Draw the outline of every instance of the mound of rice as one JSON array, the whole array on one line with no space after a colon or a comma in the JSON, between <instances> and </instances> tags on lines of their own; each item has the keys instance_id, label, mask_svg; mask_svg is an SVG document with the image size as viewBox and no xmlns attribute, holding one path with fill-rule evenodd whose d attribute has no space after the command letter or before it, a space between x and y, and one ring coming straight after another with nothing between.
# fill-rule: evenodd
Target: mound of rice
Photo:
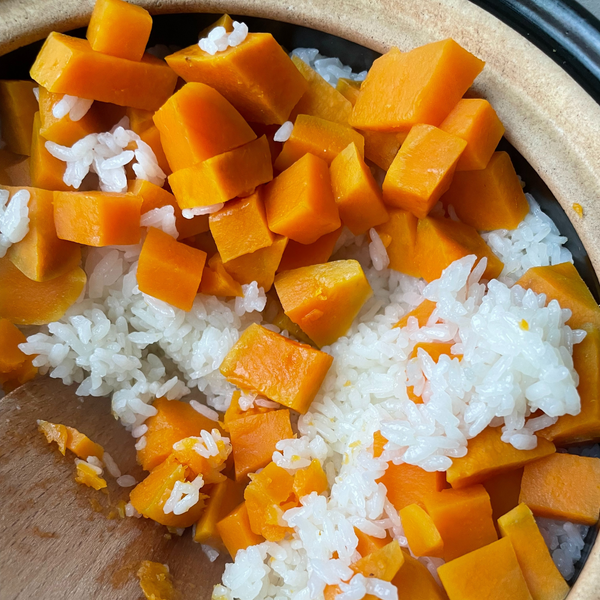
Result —
<instances>
[{"instance_id":1,"label":"mound of rice","mask_svg":"<svg viewBox=\"0 0 600 600\"><path fill-rule=\"evenodd\" d=\"M10 193L6 190L0 190L0 258L4 257L9 248L15 243L19 242L26 236L29 231L29 212L28 205L30 198L30 192L24 189L15 192L10 198Z\"/></svg>"}]
</instances>

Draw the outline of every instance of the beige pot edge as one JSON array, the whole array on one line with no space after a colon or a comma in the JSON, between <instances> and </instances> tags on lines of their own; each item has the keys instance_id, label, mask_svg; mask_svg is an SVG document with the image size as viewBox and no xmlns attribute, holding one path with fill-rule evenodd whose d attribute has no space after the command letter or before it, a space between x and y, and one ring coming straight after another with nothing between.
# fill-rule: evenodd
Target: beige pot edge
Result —
<instances>
[{"instance_id":1,"label":"beige pot edge","mask_svg":"<svg viewBox=\"0 0 600 600\"><path fill-rule=\"evenodd\" d=\"M258 16L307 26L340 36L381 52L393 45L405 50L435 40L452 37L487 63L475 86L476 91L491 101L507 129L507 138L538 172L558 200L573 223L589 255L596 272L600 274L600 106L556 64L519 34L467 0L232 0L147 0L139 2L153 13L194 12L224 13ZM94 0L0 0L0 55L44 37L52 30L66 31L87 24ZM579 578L569 595L569 600L600 600L600 543L596 543ZM584 215L581 219L573 208L576 202L583 207Z\"/></svg>"}]
</instances>

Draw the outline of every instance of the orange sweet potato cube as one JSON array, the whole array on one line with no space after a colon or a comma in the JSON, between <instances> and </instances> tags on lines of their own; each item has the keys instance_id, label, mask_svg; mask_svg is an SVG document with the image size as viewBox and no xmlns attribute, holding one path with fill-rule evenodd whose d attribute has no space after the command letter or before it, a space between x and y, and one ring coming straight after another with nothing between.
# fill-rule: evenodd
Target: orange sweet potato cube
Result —
<instances>
[{"instance_id":1,"label":"orange sweet potato cube","mask_svg":"<svg viewBox=\"0 0 600 600\"><path fill-rule=\"evenodd\" d=\"M263 136L240 147L215 156L190 167L179 170L169 176L169 183L181 209L220 204L239 196L246 196L253 193L256 187L272 180L273 174L269 146L267 138Z\"/></svg>"},{"instance_id":2,"label":"orange sweet potato cube","mask_svg":"<svg viewBox=\"0 0 600 600\"><path fill-rule=\"evenodd\" d=\"M449 188L441 199L445 206L453 206L459 219L463 222L479 230L487 231L497 229L515 229L529 212L529 205L509 156L506 152L495 152L486 167L480 170L456 172Z\"/></svg>"},{"instance_id":3,"label":"orange sweet potato cube","mask_svg":"<svg viewBox=\"0 0 600 600\"><path fill-rule=\"evenodd\" d=\"M456 167L456 171L467 171L484 169L492 156L505 131L502 123L490 103L483 99L465 99L460 100L440 125L440 129L463 139L467 142L467 146L460 158Z\"/></svg>"},{"instance_id":4,"label":"orange sweet potato cube","mask_svg":"<svg viewBox=\"0 0 600 600\"><path fill-rule=\"evenodd\" d=\"M355 144L360 155L364 157L364 139L362 135L347 125L309 115L301 115L296 118L292 132L288 140L284 143L283 147L274 164L277 171L282 171L288 168L305 154L310 153L324 159L328 164L350 144Z\"/></svg>"},{"instance_id":5,"label":"orange sweet potato cube","mask_svg":"<svg viewBox=\"0 0 600 600\"><path fill-rule=\"evenodd\" d=\"M499 518L514 508L519 504L519 499L521 484L524 468L514 470L505 472L486 480L482 483L489 495L492 504L493 518L496 523Z\"/></svg>"},{"instance_id":6,"label":"orange sweet potato cube","mask_svg":"<svg viewBox=\"0 0 600 600\"><path fill-rule=\"evenodd\" d=\"M338 229L341 225L338 209L333 196L328 165L324 160L311 154L306 154L274 179L265 189L265 204L268 223L271 230L303 244L311 244L324 235Z\"/></svg>"},{"instance_id":7,"label":"orange sweet potato cube","mask_svg":"<svg viewBox=\"0 0 600 600\"><path fill-rule=\"evenodd\" d=\"M240 283L233 278L225 269L220 255L216 253L209 259L207 264L205 265L199 290L201 294L229 297L243 297L243 292Z\"/></svg>"},{"instance_id":8,"label":"orange sweet potato cube","mask_svg":"<svg viewBox=\"0 0 600 600\"><path fill-rule=\"evenodd\" d=\"M432 519L425 511L422 507L417 504L412 504L405 507L399 511L403 529L412 553L416 556L434 556L441 557L443 554L443 549L444 545L441 536Z\"/></svg>"},{"instance_id":9,"label":"orange sweet potato cube","mask_svg":"<svg viewBox=\"0 0 600 600\"><path fill-rule=\"evenodd\" d=\"M19 344L26 343L26 336L14 325L7 319L0 319L0 373L8 373L15 370L23 364L29 358L18 348Z\"/></svg>"},{"instance_id":10,"label":"orange sweet potato cube","mask_svg":"<svg viewBox=\"0 0 600 600\"><path fill-rule=\"evenodd\" d=\"M386 204L407 210L419 218L424 218L450 186L457 162L466 145L465 141L430 125L416 125L411 130L389 169L383 183L383 199Z\"/></svg>"},{"instance_id":11,"label":"orange sweet potato cube","mask_svg":"<svg viewBox=\"0 0 600 600\"><path fill-rule=\"evenodd\" d=\"M40 282L49 280L64 274L78 266L81 260L81 253L80 248L77 244L59 239L56 233L53 210L53 195L51 191L35 188L16 188L0 186L0 189L4 189L10 192L11 196L21 189L27 190L31 194L28 202L29 218L29 230L26 236L21 241L14 244L8 249L7 256L15 266L30 279Z\"/></svg>"},{"instance_id":12,"label":"orange sweet potato cube","mask_svg":"<svg viewBox=\"0 0 600 600\"><path fill-rule=\"evenodd\" d=\"M476 230L468 225L448 219L428 218L418 220L416 250L415 254L417 267L425 280L429 282L440 277L444 269L456 260L474 254L479 258L487 257L487 267L483 275L485 279L491 280L499 276L504 266Z\"/></svg>"},{"instance_id":13,"label":"orange sweet potato cube","mask_svg":"<svg viewBox=\"0 0 600 600\"><path fill-rule=\"evenodd\" d=\"M71 451L83 460L87 460L88 457L93 456L101 460L103 459L104 454L104 450L102 446L94 442L87 436L76 429L66 425L67 435L66 448Z\"/></svg>"},{"instance_id":14,"label":"orange sweet potato cube","mask_svg":"<svg viewBox=\"0 0 600 600\"><path fill-rule=\"evenodd\" d=\"M253 195L243 198L239 198L228 203L219 211L210 215L209 226L223 262L227 262L240 256L251 253L271 245L275 239L268 227L265 210L262 190L258 189Z\"/></svg>"},{"instance_id":15,"label":"orange sweet potato cube","mask_svg":"<svg viewBox=\"0 0 600 600\"><path fill-rule=\"evenodd\" d=\"M449 561L493 542L498 539L492 516L492 509L489 496L482 485L474 485L459 490L448 489L433 493L424 497L423 501L425 508L431 517L442 538L444 545L443 556L444 560Z\"/></svg>"},{"instance_id":16,"label":"orange sweet potato cube","mask_svg":"<svg viewBox=\"0 0 600 600\"><path fill-rule=\"evenodd\" d=\"M448 597L425 565L405 551L404 554L404 563L392 581L398 590L402 590L402 595L398 597L404 600L448 600Z\"/></svg>"},{"instance_id":17,"label":"orange sweet potato cube","mask_svg":"<svg viewBox=\"0 0 600 600\"><path fill-rule=\"evenodd\" d=\"M348 332L356 316L366 301L372 294L372 290L359 263L354 260L342 260L281 272L276 276L275 287L285 313L297 325L320 347L329 345Z\"/></svg>"},{"instance_id":18,"label":"orange sweet potato cube","mask_svg":"<svg viewBox=\"0 0 600 600\"><path fill-rule=\"evenodd\" d=\"M247 511L246 502L243 502L217 523L217 531L231 558L235 559L237 552L250 546L258 544L265 540L262 536L254 533L251 529Z\"/></svg>"},{"instance_id":19,"label":"orange sweet potato cube","mask_svg":"<svg viewBox=\"0 0 600 600\"><path fill-rule=\"evenodd\" d=\"M391 538L388 533L385 538L377 538L369 535L354 527L354 532L359 541L356 549L362 557L366 556L381 548L391 542Z\"/></svg>"},{"instance_id":20,"label":"orange sweet potato cube","mask_svg":"<svg viewBox=\"0 0 600 600\"><path fill-rule=\"evenodd\" d=\"M259 393L285 406L303 414L308 410L322 383L333 361L332 356L306 345L295 342L254 323L242 335L221 364L220 371L227 380L241 388Z\"/></svg>"},{"instance_id":21,"label":"orange sweet potato cube","mask_svg":"<svg viewBox=\"0 0 600 600\"><path fill-rule=\"evenodd\" d=\"M0 120L2 124L2 138L8 150L17 154L30 156L31 152L32 134L34 124L34 116L38 109L38 104L32 90L37 85L32 81L0 80Z\"/></svg>"},{"instance_id":22,"label":"orange sweet potato cube","mask_svg":"<svg viewBox=\"0 0 600 600\"><path fill-rule=\"evenodd\" d=\"M146 48L152 27L152 16L143 8L122 0L96 0L87 31L87 38L94 51L134 61L141 60Z\"/></svg>"},{"instance_id":23,"label":"orange sweet potato cube","mask_svg":"<svg viewBox=\"0 0 600 600\"><path fill-rule=\"evenodd\" d=\"M45 41L30 71L31 78L52 93L61 93L144 110L158 110L172 94L176 84L177 76L164 61L146 53L140 61L134 61L94 51L87 40L72 37L53 31Z\"/></svg>"},{"instance_id":24,"label":"orange sweet potato cube","mask_svg":"<svg viewBox=\"0 0 600 600\"><path fill-rule=\"evenodd\" d=\"M278 441L294 437L291 426L289 409L270 411L233 420L228 424L233 452L236 481L240 482L246 480L249 473L253 473L270 463Z\"/></svg>"},{"instance_id":25,"label":"orange sweet potato cube","mask_svg":"<svg viewBox=\"0 0 600 600\"><path fill-rule=\"evenodd\" d=\"M331 256L338 240L342 232L342 227L330 233L323 235L316 241L311 244L306 245L290 240L287 245L277 271L279 272L327 262Z\"/></svg>"},{"instance_id":26,"label":"orange sweet potato cube","mask_svg":"<svg viewBox=\"0 0 600 600\"><path fill-rule=\"evenodd\" d=\"M219 92L251 123L281 124L286 121L292 109L308 88L306 81L298 71L286 53L270 33L249 33L243 43L212 55L205 52L196 44L172 54L166 58L167 62L178 75L188 82L201 82L211 86Z\"/></svg>"},{"instance_id":27,"label":"orange sweet potato cube","mask_svg":"<svg viewBox=\"0 0 600 600\"><path fill-rule=\"evenodd\" d=\"M354 127L382 131L406 131L417 124L439 125L465 93L484 66L484 62L472 55L450 38L419 47L404 54L394 47L374 62L362 86L349 123Z\"/></svg>"},{"instance_id":28,"label":"orange sweet potato cube","mask_svg":"<svg viewBox=\"0 0 600 600\"><path fill-rule=\"evenodd\" d=\"M328 482L327 477L318 459L313 459L308 467L297 470L294 476L293 491L299 502L305 496L309 495L313 492L320 494L324 493L328 488Z\"/></svg>"},{"instance_id":29,"label":"orange sweet potato cube","mask_svg":"<svg viewBox=\"0 0 600 600\"><path fill-rule=\"evenodd\" d=\"M183 310L187 311L191 309L199 288L207 255L203 251L191 247L177 241L169 235L158 229L150 227L140 254L137 275L138 284L141 291Z\"/></svg>"},{"instance_id":30,"label":"orange sweet potato cube","mask_svg":"<svg viewBox=\"0 0 600 600\"><path fill-rule=\"evenodd\" d=\"M140 197L130 194L90 191L88 192L55 192L54 197L54 218L57 236L62 239L90 246L130 245L140 242L140 213L142 201Z\"/></svg>"},{"instance_id":31,"label":"orange sweet potato cube","mask_svg":"<svg viewBox=\"0 0 600 600\"><path fill-rule=\"evenodd\" d=\"M403 316L394 327L406 327L410 318L414 318L417 319L418 327L422 327L427 324L437 305L435 302L425 299L414 309Z\"/></svg>"},{"instance_id":32,"label":"orange sweet potato cube","mask_svg":"<svg viewBox=\"0 0 600 600\"><path fill-rule=\"evenodd\" d=\"M388 212L389 220L379 225L375 228L383 243L386 248L389 259L389 268L417 278L422 277L416 263L416 258L417 218L410 212L402 209L392 208Z\"/></svg>"},{"instance_id":33,"label":"orange sweet potato cube","mask_svg":"<svg viewBox=\"0 0 600 600\"><path fill-rule=\"evenodd\" d=\"M586 525L593 525L598 522L600 510L600 459L563 453L556 453L525 466L521 486L520 501L526 504L537 516L570 521Z\"/></svg>"},{"instance_id":34,"label":"orange sweet potato cube","mask_svg":"<svg viewBox=\"0 0 600 600\"><path fill-rule=\"evenodd\" d=\"M162 145L169 164L173 172L185 168L243 145L255 139L256 135L236 109L218 92L212 88L201 83L188 83L169 98L154 115L154 121L160 133Z\"/></svg>"},{"instance_id":35,"label":"orange sweet potato cube","mask_svg":"<svg viewBox=\"0 0 600 600\"><path fill-rule=\"evenodd\" d=\"M330 173L333 192L340 214L341 221L354 235L361 235L371 228L386 222L389 218L388 213L383 203L382 194L369 169L365 163L356 145L352 142L333 160L330 166Z\"/></svg>"}]
</instances>

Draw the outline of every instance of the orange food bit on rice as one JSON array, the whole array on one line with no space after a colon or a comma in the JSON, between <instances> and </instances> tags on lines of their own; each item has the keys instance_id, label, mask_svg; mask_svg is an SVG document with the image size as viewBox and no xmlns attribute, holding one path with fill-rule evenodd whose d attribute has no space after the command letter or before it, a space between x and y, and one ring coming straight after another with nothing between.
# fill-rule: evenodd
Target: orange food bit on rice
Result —
<instances>
[{"instance_id":1,"label":"orange food bit on rice","mask_svg":"<svg viewBox=\"0 0 600 600\"><path fill-rule=\"evenodd\" d=\"M175 600L176 597L168 567L168 565L145 560L141 562L140 567L137 572L137 576L139 579L142 590L147 600Z\"/></svg>"},{"instance_id":2,"label":"orange food bit on rice","mask_svg":"<svg viewBox=\"0 0 600 600\"><path fill-rule=\"evenodd\" d=\"M38 420L37 423L39 431L45 436L48 443L56 442L59 450L64 457L65 454L68 434L67 427L61 424L56 424L42 420Z\"/></svg>"},{"instance_id":3,"label":"orange food bit on rice","mask_svg":"<svg viewBox=\"0 0 600 600\"><path fill-rule=\"evenodd\" d=\"M216 526L217 531L224 545L232 558L235 559L237 552L250 546L258 544L264 541L263 537L253 532L251 528L248 513L246 502L244 501L235 508L218 522Z\"/></svg>"},{"instance_id":4,"label":"orange food bit on rice","mask_svg":"<svg viewBox=\"0 0 600 600\"><path fill-rule=\"evenodd\" d=\"M75 482L91 487L97 491L107 487L107 483L99 474L96 467L83 460L76 460L76 471Z\"/></svg>"},{"instance_id":5,"label":"orange food bit on rice","mask_svg":"<svg viewBox=\"0 0 600 600\"><path fill-rule=\"evenodd\" d=\"M400 510L399 514L402 522L402 526L410 548L413 554L418 557L423 556L427 556L442 557L444 545L440 534L431 518L423 508L416 504L411 504Z\"/></svg>"}]
</instances>

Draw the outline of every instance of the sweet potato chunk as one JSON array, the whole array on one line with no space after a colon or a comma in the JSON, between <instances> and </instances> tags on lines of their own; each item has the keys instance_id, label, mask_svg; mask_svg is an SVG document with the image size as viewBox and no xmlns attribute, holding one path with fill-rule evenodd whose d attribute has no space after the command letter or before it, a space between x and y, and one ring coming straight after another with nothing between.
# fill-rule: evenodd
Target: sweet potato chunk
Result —
<instances>
[{"instance_id":1,"label":"sweet potato chunk","mask_svg":"<svg viewBox=\"0 0 600 600\"><path fill-rule=\"evenodd\" d=\"M330 233L323 235L316 241L311 244L303 244L290 240L287 245L277 271L279 272L327 262L331 256L338 240L342 232L342 227Z\"/></svg>"},{"instance_id":2,"label":"sweet potato chunk","mask_svg":"<svg viewBox=\"0 0 600 600\"><path fill-rule=\"evenodd\" d=\"M332 363L332 357L309 346L292 341L257 324L252 324L243 334L225 358L220 368L221 374L232 383L242 388L262 394L268 398L303 414L307 411L320 387L323 380Z\"/></svg>"},{"instance_id":3,"label":"sweet potato chunk","mask_svg":"<svg viewBox=\"0 0 600 600\"><path fill-rule=\"evenodd\" d=\"M341 225L339 214L332 192L328 165L324 160L311 154L306 154L267 185L265 191L265 204L268 223L270 230L303 244L311 244L324 235L338 229Z\"/></svg>"},{"instance_id":4,"label":"sweet potato chunk","mask_svg":"<svg viewBox=\"0 0 600 600\"><path fill-rule=\"evenodd\" d=\"M441 588L425 565L411 556L408 552L404 552L404 564L393 579L391 583L398 588L398 600L447 600L447 596Z\"/></svg>"},{"instance_id":5,"label":"sweet potato chunk","mask_svg":"<svg viewBox=\"0 0 600 600\"><path fill-rule=\"evenodd\" d=\"M383 183L383 199L386 204L407 210L419 218L425 218L433 207L450 186L457 162L466 146L465 141L430 125L416 125L411 130L389 169Z\"/></svg>"},{"instance_id":6,"label":"sweet potato chunk","mask_svg":"<svg viewBox=\"0 0 600 600\"><path fill-rule=\"evenodd\" d=\"M416 556L442 556L444 545L441 536L432 519L425 511L422 507L416 504L412 504L405 507L399 511L403 529L412 553Z\"/></svg>"},{"instance_id":7,"label":"sweet potato chunk","mask_svg":"<svg viewBox=\"0 0 600 600\"><path fill-rule=\"evenodd\" d=\"M57 424L41 420L37 420L38 429L45 437L49 445L55 441L59 450L64 457L65 453L68 434L67 429L63 424Z\"/></svg>"},{"instance_id":8,"label":"sweet potato chunk","mask_svg":"<svg viewBox=\"0 0 600 600\"><path fill-rule=\"evenodd\" d=\"M545 294L548 302L552 300L557 300L562 308L569 308L572 312L572 316L566 323L573 328L580 328L587 323L593 324L600 328L600 309L590 291L573 264L569 263L563 263L556 265L530 268L516 283L526 289L530 289L539 294Z\"/></svg>"},{"instance_id":9,"label":"sweet potato chunk","mask_svg":"<svg viewBox=\"0 0 600 600\"><path fill-rule=\"evenodd\" d=\"M36 83L29 81L7 80L0 80L0 120L2 124L2 139L5 143L8 150L17 154L30 156L31 152L31 146L34 116L38 109L38 105L33 90Z\"/></svg>"},{"instance_id":10,"label":"sweet potato chunk","mask_svg":"<svg viewBox=\"0 0 600 600\"><path fill-rule=\"evenodd\" d=\"M175 87L177 76L163 61L145 53L140 62L112 56L94 51L87 40L75 38L53 31L47 38L30 71L31 77L49 91L71 95L146 110L157 110L169 98Z\"/></svg>"},{"instance_id":11,"label":"sweet potato chunk","mask_svg":"<svg viewBox=\"0 0 600 600\"><path fill-rule=\"evenodd\" d=\"M26 343L26 336L14 325L7 319L0 319L0 373L8 373L15 370L23 364L29 357L22 352L19 348L19 344Z\"/></svg>"},{"instance_id":12,"label":"sweet potato chunk","mask_svg":"<svg viewBox=\"0 0 600 600\"><path fill-rule=\"evenodd\" d=\"M92 456L102 460L104 456L104 450L102 446L94 442L87 436L76 429L66 425L67 435L66 448L76 454L81 459L86 461L88 457Z\"/></svg>"},{"instance_id":13,"label":"sweet potato chunk","mask_svg":"<svg viewBox=\"0 0 600 600\"><path fill-rule=\"evenodd\" d=\"M504 133L504 127L490 103L483 99L461 99L440 125L440 129L463 139L467 142L467 146L460 158L456 167L456 171L468 171L484 169L487 165Z\"/></svg>"},{"instance_id":14,"label":"sweet potato chunk","mask_svg":"<svg viewBox=\"0 0 600 600\"><path fill-rule=\"evenodd\" d=\"M474 254L479 258L487 257L487 266L483 278L490 280L498 277L502 271L504 265L496 256L474 228L466 224L446 219L428 218L419 220L417 228L416 253L416 263L422 277L429 282L440 277L444 269L456 260Z\"/></svg>"},{"instance_id":15,"label":"sweet potato chunk","mask_svg":"<svg viewBox=\"0 0 600 600\"><path fill-rule=\"evenodd\" d=\"M190 167L179 170L169 176L169 183L181 209L213 205L223 203L236 197L249 195L261 184L271 181L273 173L268 142L265 135L240 147L207 159Z\"/></svg>"},{"instance_id":16,"label":"sweet potato chunk","mask_svg":"<svg viewBox=\"0 0 600 600\"><path fill-rule=\"evenodd\" d=\"M357 550L362 557L366 556L381 548L392 541L388 533L385 538L377 538L369 535L354 527L354 532L358 540Z\"/></svg>"},{"instance_id":17,"label":"sweet potato chunk","mask_svg":"<svg viewBox=\"0 0 600 600\"><path fill-rule=\"evenodd\" d=\"M423 502L427 511L431 517L441 536L444 544L443 556L444 560L449 561L493 542L498 538L492 518L492 509L489 496L482 485L474 485L459 490L447 489L424 496Z\"/></svg>"},{"instance_id":18,"label":"sweet potato chunk","mask_svg":"<svg viewBox=\"0 0 600 600\"><path fill-rule=\"evenodd\" d=\"M167 62L178 75L188 82L200 82L211 86L219 92L250 122L269 124L281 124L286 121L292 109L309 86L285 52L270 33L250 33L241 44L212 55L205 52L196 44L172 54L166 58Z\"/></svg>"},{"instance_id":19,"label":"sweet potato chunk","mask_svg":"<svg viewBox=\"0 0 600 600\"><path fill-rule=\"evenodd\" d=\"M456 172L448 190L441 199L445 206L453 206L460 220L478 230L515 229L529 212L529 205L509 156L506 152L495 152L486 167L480 170Z\"/></svg>"},{"instance_id":20,"label":"sweet potato chunk","mask_svg":"<svg viewBox=\"0 0 600 600\"><path fill-rule=\"evenodd\" d=\"M155 600L159 599L166 600L173 600L175 595L168 565L145 560L143 560L136 574L139 579L141 589L145 596L146 600Z\"/></svg>"},{"instance_id":21,"label":"sweet potato chunk","mask_svg":"<svg viewBox=\"0 0 600 600\"><path fill-rule=\"evenodd\" d=\"M76 472L75 481L80 484L85 485L94 489L99 490L107 487L107 482L98 474L93 466L82 460L78 461L76 459Z\"/></svg>"},{"instance_id":22,"label":"sweet potato chunk","mask_svg":"<svg viewBox=\"0 0 600 600\"><path fill-rule=\"evenodd\" d=\"M587 525L593 525L598 521L600 510L600 459L560 453L556 453L525 466L521 487L520 502L524 502L537 516L570 521Z\"/></svg>"},{"instance_id":23,"label":"sweet potato chunk","mask_svg":"<svg viewBox=\"0 0 600 600\"><path fill-rule=\"evenodd\" d=\"M96 247L115 245L126 245L135 244L140 241L140 213L142 201L140 197L129 194L91 191L89 192L57 192L54 196L54 218L57 236L61 239Z\"/></svg>"},{"instance_id":24,"label":"sweet potato chunk","mask_svg":"<svg viewBox=\"0 0 600 600\"><path fill-rule=\"evenodd\" d=\"M353 127L383 131L406 131L417 124L439 125L464 94L483 68L484 62L472 55L450 38L419 47L403 54L395 47L375 61L361 87L361 91L349 122Z\"/></svg>"},{"instance_id":25,"label":"sweet potato chunk","mask_svg":"<svg viewBox=\"0 0 600 600\"><path fill-rule=\"evenodd\" d=\"M284 171L308 152L323 159L329 164L350 144L355 144L360 156L364 156L364 139L361 134L350 127L333 121L329 121L315 116L301 114L296 118L292 132L288 140L284 143L283 147L274 164L275 168L280 171Z\"/></svg>"},{"instance_id":26,"label":"sweet potato chunk","mask_svg":"<svg viewBox=\"0 0 600 600\"><path fill-rule=\"evenodd\" d=\"M445 478L443 473L437 472L428 472L416 466L405 463L398 465L389 462L387 471L382 478L377 480L386 486L387 492L387 497L397 510L400 510L406 506L415 503L422 505L425 497L430 493L440 491L445 488Z\"/></svg>"},{"instance_id":27,"label":"sweet potato chunk","mask_svg":"<svg viewBox=\"0 0 600 600\"><path fill-rule=\"evenodd\" d=\"M41 325L56 321L63 317L68 308L79 298L86 281L86 276L84 271L78 267L60 276L45 282L34 282L26 276L7 258L1 258L0 263L0 318L6 318L17 325Z\"/></svg>"},{"instance_id":28,"label":"sweet potato chunk","mask_svg":"<svg viewBox=\"0 0 600 600\"><path fill-rule=\"evenodd\" d=\"M15 154L7 150L0 149L0 184L11 186L31 186L30 163L30 158L28 157Z\"/></svg>"},{"instance_id":29,"label":"sweet potato chunk","mask_svg":"<svg viewBox=\"0 0 600 600\"><path fill-rule=\"evenodd\" d=\"M366 301L372 294L372 290L358 262L353 260L345 260L310 266L283 272L276 276L275 287L286 315L295 323L320 347L329 345L348 332L354 319Z\"/></svg>"},{"instance_id":30,"label":"sweet potato chunk","mask_svg":"<svg viewBox=\"0 0 600 600\"><path fill-rule=\"evenodd\" d=\"M198 292L206 259L206 253L176 241L169 235L158 229L150 227L140 255L137 273L138 284L141 291L188 312L191 309L195 298Z\"/></svg>"},{"instance_id":31,"label":"sweet potato chunk","mask_svg":"<svg viewBox=\"0 0 600 600\"><path fill-rule=\"evenodd\" d=\"M403 316L394 327L406 327L410 318L414 317L418 323L418 327L422 327L426 325L437 305L435 302L425 299L414 309Z\"/></svg>"},{"instance_id":32,"label":"sweet potato chunk","mask_svg":"<svg viewBox=\"0 0 600 600\"><path fill-rule=\"evenodd\" d=\"M296 471L294 476L293 491L299 502L303 497L315 492L320 495L328 489L328 484L327 477L318 459L313 459L308 467Z\"/></svg>"},{"instance_id":33,"label":"sweet potato chunk","mask_svg":"<svg viewBox=\"0 0 600 600\"><path fill-rule=\"evenodd\" d=\"M277 442L293 437L289 409L269 411L261 414L252 415L233 420L228 425L232 444L235 467L236 481L241 482L246 480L248 474L266 466L270 462L275 451Z\"/></svg>"},{"instance_id":34,"label":"sweet potato chunk","mask_svg":"<svg viewBox=\"0 0 600 600\"><path fill-rule=\"evenodd\" d=\"M64 274L78 266L81 260L81 253L79 245L58 238L54 224L53 193L49 191L36 188L6 188L12 195L20 189L26 189L31 195L28 203L29 215L29 231L23 239L9 248L7 255L11 262L29 278L37 282L47 281Z\"/></svg>"},{"instance_id":35,"label":"sweet potato chunk","mask_svg":"<svg viewBox=\"0 0 600 600\"><path fill-rule=\"evenodd\" d=\"M225 517L218 522L216 527L217 531L231 558L235 559L237 552L250 546L258 544L264 541L263 537L254 533L251 528L250 525L246 503L242 502Z\"/></svg>"},{"instance_id":36,"label":"sweet potato chunk","mask_svg":"<svg viewBox=\"0 0 600 600\"><path fill-rule=\"evenodd\" d=\"M531 510L525 504L521 504L500 518L498 522L502 537L510 539L529 590L534 600L563 600L569 592L569 588L553 561L545 541L540 532Z\"/></svg>"},{"instance_id":37,"label":"sweet potato chunk","mask_svg":"<svg viewBox=\"0 0 600 600\"><path fill-rule=\"evenodd\" d=\"M417 218L410 212L402 209L392 208L389 211L389 220L375 228L385 247L390 261L389 268L418 278L422 276L416 265L415 254L416 248L417 226Z\"/></svg>"},{"instance_id":38,"label":"sweet potato chunk","mask_svg":"<svg viewBox=\"0 0 600 600\"><path fill-rule=\"evenodd\" d=\"M175 172L248 143L258 137L235 108L218 92L212 88L201 83L188 83L166 101L154 116L154 121L160 133L163 148L171 169Z\"/></svg>"},{"instance_id":39,"label":"sweet potato chunk","mask_svg":"<svg viewBox=\"0 0 600 600\"><path fill-rule=\"evenodd\" d=\"M499 600L533 600L529 591L514 550L509 538L504 538L443 565L438 568L438 573L450 600L480 600L484 598L493 598Z\"/></svg>"},{"instance_id":40,"label":"sweet potato chunk","mask_svg":"<svg viewBox=\"0 0 600 600\"><path fill-rule=\"evenodd\" d=\"M497 428L488 427L468 442L468 453L463 457L453 459L451 467L446 472L447 481L455 488L462 488L477 483L481 483L487 479L505 472L520 468L529 463L549 455L555 452L555 445L544 439L538 439L537 447L531 450L519 450L501 440L502 430Z\"/></svg>"},{"instance_id":41,"label":"sweet potato chunk","mask_svg":"<svg viewBox=\"0 0 600 600\"><path fill-rule=\"evenodd\" d=\"M229 297L243 297L243 291L241 286L227 271L224 266L220 255L216 252L208 261L204 268L199 290L201 294Z\"/></svg>"},{"instance_id":42,"label":"sweet potato chunk","mask_svg":"<svg viewBox=\"0 0 600 600\"><path fill-rule=\"evenodd\" d=\"M333 160L330 166L331 183L335 200L339 210L342 223L349 228L354 235L361 235L371 228L386 222L389 218L388 213L383 203L381 192L368 167L365 163L356 145L352 142Z\"/></svg>"},{"instance_id":43,"label":"sweet potato chunk","mask_svg":"<svg viewBox=\"0 0 600 600\"><path fill-rule=\"evenodd\" d=\"M140 62L145 51L152 27L152 17L144 8L121 0L96 0L86 34L92 50L113 56Z\"/></svg>"},{"instance_id":44,"label":"sweet potato chunk","mask_svg":"<svg viewBox=\"0 0 600 600\"><path fill-rule=\"evenodd\" d=\"M495 522L502 516L514 508L519 504L519 499L521 484L524 468L514 470L505 472L486 480L482 483L490 497L493 513L493 518Z\"/></svg>"}]
</instances>

